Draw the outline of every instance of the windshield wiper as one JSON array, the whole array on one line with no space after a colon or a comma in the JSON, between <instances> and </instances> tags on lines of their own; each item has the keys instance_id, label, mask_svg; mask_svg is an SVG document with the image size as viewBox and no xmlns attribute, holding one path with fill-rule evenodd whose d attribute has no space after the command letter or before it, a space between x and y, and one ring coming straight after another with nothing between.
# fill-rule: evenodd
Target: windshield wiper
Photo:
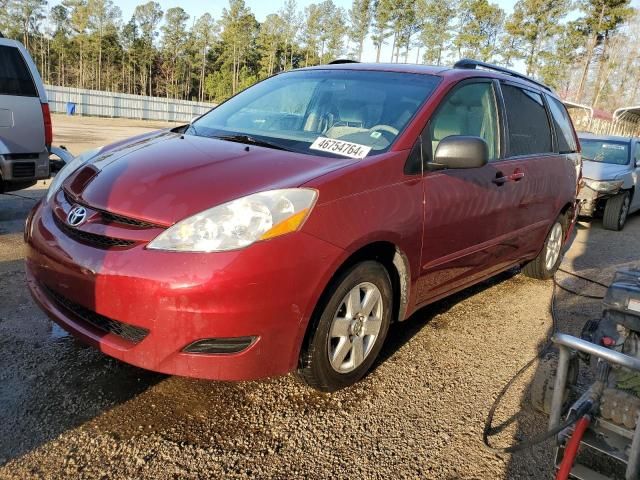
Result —
<instances>
[{"instance_id":1,"label":"windshield wiper","mask_svg":"<svg viewBox=\"0 0 640 480\"><path fill-rule=\"evenodd\" d=\"M253 145L258 146L275 149L292 152L290 151L294 151L288 148L281 145L263 140L261 140L245 134L237 134L235 135L231 135L213 136L213 138L234 142Z\"/></svg>"}]
</instances>

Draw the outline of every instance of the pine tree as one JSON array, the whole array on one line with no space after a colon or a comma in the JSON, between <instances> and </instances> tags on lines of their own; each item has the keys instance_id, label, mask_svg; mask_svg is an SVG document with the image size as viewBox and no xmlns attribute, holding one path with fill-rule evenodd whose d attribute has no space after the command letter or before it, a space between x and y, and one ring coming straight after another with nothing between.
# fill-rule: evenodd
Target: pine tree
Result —
<instances>
[{"instance_id":1,"label":"pine tree","mask_svg":"<svg viewBox=\"0 0 640 480\"><path fill-rule=\"evenodd\" d=\"M376 62L380 62L381 49L386 43L386 39L391 36L390 25L393 7L392 0L374 0L374 10L372 30L372 40L376 50Z\"/></svg>"},{"instance_id":2,"label":"pine tree","mask_svg":"<svg viewBox=\"0 0 640 480\"><path fill-rule=\"evenodd\" d=\"M215 40L219 33L219 25L215 22L213 18L208 12L197 19L192 29L193 41L198 60L195 64L199 63L198 82L198 101L204 101L205 89L205 82L207 66L207 55Z\"/></svg>"},{"instance_id":3,"label":"pine tree","mask_svg":"<svg viewBox=\"0 0 640 480\"><path fill-rule=\"evenodd\" d=\"M281 53L285 55L284 63L287 64L287 50L289 46L285 33L286 25L282 18L276 14L269 14L261 25L257 40L257 45L261 53L260 64L261 64L260 73L260 77L263 78L271 75L282 67L282 63L280 60Z\"/></svg>"},{"instance_id":4,"label":"pine tree","mask_svg":"<svg viewBox=\"0 0 640 480\"><path fill-rule=\"evenodd\" d=\"M606 41L612 32L618 28L620 24L631 17L633 11L630 7L630 0L581 0L580 7L584 14L581 20L583 27L588 38L587 44L585 50L581 77L576 96L576 101L580 103L583 99L590 69L593 61L595 51L598 46L606 45Z\"/></svg>"},{"instance_id":5,"label":"pine tree","mask_svg":"<svg viewBox=\"0 0 640 480\"><path fill-rule=\"evenodd\" d=\"M486 0L462 0L460 4L458 30L454 40L454 44L460 57L469 57L484 61L491 61L496 54L496 45L503 29L505 13L497 4L490 3Z\"/></svg>"},{"instance_id":6,"label":"pine tree","mask_svg":"<svg viewBox=\"0 0 640 480\"><path fill-rule=\"evenodd\" d=\"M372 20L372 0L353 0L352 8L349 11L350 26L349 33L349 37L356 45L356 57L358 61L361 61L363 52L364 42L369 32Z\"/></svg>"},{"instance_id":7,"label":"pine tree","mask_svg":"<svg viewBox=\"0 0 640 480\"><path fill-rule=\"evenodd\" d=\"M519 0L515 5L513 14L508 19L505 25L505 30L514 41L517 57L525 61L527 75L536 75L539 65L539 54L554 45L549 41L561 32L563 28L561 21L567 16L570 6L569 0Z\"/></svg>"},{"instance_id":8,"label":"pine tree","mask_svg":"<svg viewBox=\"0 0 640 480\"><path fill-rule=\"evenodd\" d=\"M178 76L183 65L183 58L182 54L186 45L187 37L186 25L189 15L180 7L174 7L167 10L165 14L165 21L161 28L162 34L163 62L165 78L165 95L169 98L179 98L180 90L178 83Z\"/></svg>"},{"instance_id":9,"label":"pine tree","mask_svg":"<svg viewBox=\"0 0 640 480\"><path fill-rule=\"evenodd\" d=\"M153 83L153 75L152 68L156 54L154 46L154 40L158 34L157 29L164 15L159 3L154 1L150 1L144 4L139 5L135 8L133 17L141 33L141 40L138 51L139 61L142 65L141 74L141 81L143 94L153 95L152 85Z\"/></svg>"},{"instance_id":10,"label":"pine tree","mask_svg":"<svg viewBox=\"0 0 640 480\"><path fill-rule=\"evenodd\" d=\"M451 0L420 0L418 3L418 15L421 23L420 38L421 45L426 49L423 55L423 61L428 64L442 65L443 57L453 36L453 23L455 20L457 9L457 4Z\"/></svg>"},{"instance_id":11,"label":"pine tree","mask_svg":"<svg viewBox=\"0 0 640 480\"><path fill-rule=\"evenodd\" d=\"M235 94L241 87L241 73L244 68L246 80L250 77L249 69L246 62L252 50L255 46L255 40L258 28L258 24L252 12L245 4L244 0L229 0L229 8L223 10L221 22L220 22L222 30L221 37L223 52L222 56L224 60L223 68L227 69L231 68L231 95Z\"/></svg>"}]
</instances>

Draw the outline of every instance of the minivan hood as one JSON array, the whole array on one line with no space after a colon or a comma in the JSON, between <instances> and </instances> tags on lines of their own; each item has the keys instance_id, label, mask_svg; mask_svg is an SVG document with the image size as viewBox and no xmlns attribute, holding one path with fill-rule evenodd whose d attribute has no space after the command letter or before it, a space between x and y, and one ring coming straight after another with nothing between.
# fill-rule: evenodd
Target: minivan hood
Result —
<instances>
[{"instance_id":1,"label":"minivan hood","mask_svg":"<svg viewBox=\"0 0 640 480\"><path fill-rule=\"evenodd\" d=\"M629 165L620 165L584 160L583 163L583 177L595 180L609 180L614 179L618 176L625 173L629 170Z\"/></svg>"},{"instance_id":2,"label":"minivan hood","mask_svg":"<svg viewBox=\"0 0 640 480\"><path fill-rule=\"evenodd\" d=\"M209 208L252 193L281 188L297 187L319 176L353 163L353 159L340 159L301 154L209 138L164 131L143 136L104 149L86 165L80 168L64 182L64 187L80 202L95 208L125 216L163 225L169 225Z\"/></svg>"}]
</instances>

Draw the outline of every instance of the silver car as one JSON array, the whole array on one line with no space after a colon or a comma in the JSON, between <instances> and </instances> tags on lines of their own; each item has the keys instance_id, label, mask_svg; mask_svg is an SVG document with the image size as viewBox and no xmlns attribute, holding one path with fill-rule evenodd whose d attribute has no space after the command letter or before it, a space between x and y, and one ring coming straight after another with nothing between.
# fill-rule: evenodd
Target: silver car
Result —
<instances>
[{"instance_id":1,"label":"silver car","mask_svg":"<svg viewBox=\"0 0 640 480\"><path fill-rule=\"evenodd\" d=\"M28 52L20 42L0 37L0 192L20 189L30 186L40 179L47 179L50 174L49 158L52 139L52 127L46 93L44 86L36 67Z\"/></svg>"},{"instance_id":2,"label":"silver car","mask_svg":"<svg viewBox=\"0 0 640 480\"><path fill-rule=\"evenodd\" d=\"M640 195L637 191L640 169L640 139L627 137L608 136L580 133L579 137L582 148L583 168L583 179L584 183L578 195L581 205L580 214L584 216L602 216L604 229L619 230L623 228L629 214L640 209Z\"/></svg>"}]
</instances>

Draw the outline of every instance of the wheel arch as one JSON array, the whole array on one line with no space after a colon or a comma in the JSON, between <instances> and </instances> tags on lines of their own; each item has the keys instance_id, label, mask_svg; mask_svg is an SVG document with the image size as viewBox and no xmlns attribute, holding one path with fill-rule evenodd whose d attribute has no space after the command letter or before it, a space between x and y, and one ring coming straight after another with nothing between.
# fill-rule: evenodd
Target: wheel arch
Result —
<instances>
[{"instance_id":1,"label":"wheel arch","mask_svg":"<svg viewBox=\"0 0 640 480\"><path fill-rule=\"evenodd\" d=\"M313 328L323 307L326 303L331 292L331 287L335 282L337 278L350 268L363 261L372 260L379 262L386 270L391 280L393 296L393 312L392 321L404 319L408 308L410 289L410 267L407 255L394 243L387 241L373 241L359 247L346 257L333 272L323 288L322 292L312 310L303 335L300 347L304 346L309 340ZM300 354L299 349L296 357Z\"/></svg>"},{"instance_id":2,"label":"wheel arch","mask_svg":"<svg viewBox=\"0 0 640 480\"><path fill-rule=\"evenodd\" d=\"M575 205L571 202L568 202L560 209L559 216L564 215L573 210L574 206Z\"/></svg>"},{"instance_id":3,"label":"wheel arch","mask_svg":"<svg viewBox=\"0 0 640 480\"><path fill-rule=\"evenodd\" d=\"M624 190L629 191L630 195L630 203L632 203L634 198L635 192L635 185L632 184L629 188L625 188Z\"/></svg>"},{"instance_id":4,"label":"wheel arch","mask_svg":"<svg viewBox=\"0 0 640 480\"><path fill-rule=\"evenodd\" d=\"M392 284L394 311L393 319L403 320L408 307L410 284L410 267L408 258L404 252L393 242L383 240L381 241L374 241L361 246L348 255L336 269L325 286L318 305L325 299L329 288L342 273L360 262L371 260L379 262L387 270Z\"/></svg>"}]
</instances>

